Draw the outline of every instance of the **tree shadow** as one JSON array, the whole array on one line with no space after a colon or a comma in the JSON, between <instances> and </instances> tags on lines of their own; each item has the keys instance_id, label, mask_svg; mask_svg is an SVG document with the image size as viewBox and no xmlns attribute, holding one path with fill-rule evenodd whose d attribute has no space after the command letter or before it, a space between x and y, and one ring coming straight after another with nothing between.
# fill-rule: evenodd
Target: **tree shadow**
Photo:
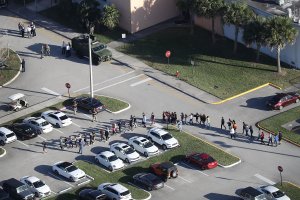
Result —
<instances>
[{"instance_id":1,"label":"tree shadow","mask_svg":"<svg viewBox=\"0 0 300 200\"><path fill-rule=\"evenodd\" d=\"M242 200L242 198L230 195L221 194L217 193L209 193L205 195L204 196L204 197L210 200Z\"/></svg>"}]
</instances>

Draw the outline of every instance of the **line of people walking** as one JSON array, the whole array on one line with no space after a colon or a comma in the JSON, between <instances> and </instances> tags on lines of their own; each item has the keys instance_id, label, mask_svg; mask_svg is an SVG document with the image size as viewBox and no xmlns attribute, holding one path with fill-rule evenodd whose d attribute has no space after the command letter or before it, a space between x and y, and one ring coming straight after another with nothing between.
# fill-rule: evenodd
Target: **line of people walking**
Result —
<instances>
[{"instance_id":1,"label":"line of people walking","mask_svg":"<svg viewBox=\"0 0 300 200\"><path fill-rule=\"evenodd\" d=\"M22 37L23 37L24 39L25 35L29 38L35 37L36 35L36 28L33 22L31 22L26 28L25 24L24 24L20 22L18 24L18 28Z\"/></svg>"}]
</instances>

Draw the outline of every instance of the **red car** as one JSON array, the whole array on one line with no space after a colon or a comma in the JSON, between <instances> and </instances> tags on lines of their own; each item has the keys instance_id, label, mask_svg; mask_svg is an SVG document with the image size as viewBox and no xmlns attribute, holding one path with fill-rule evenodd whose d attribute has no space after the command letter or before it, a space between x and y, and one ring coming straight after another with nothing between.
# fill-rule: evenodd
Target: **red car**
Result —
<instances>
[{"instance_id":1,"label":"red car","mask_svg":"<svg viewBox=\"0 0 300 200\"><path fill-rule=\"evenodd\" d=\"M192 163L199 166L201 170L207 169L211 169L217 167L218 164L216 160L209 155L205 153L192 153L188 155L186 155L186 161L190 163Z\"/></svg>"},{"instance_id":2,"label":"red car","mask_svg":"<svg viewBox=\"0 0 300 200\"><path fill-rule=\"evenodd\" d=\"M290 92L292 93L279 93L272 98L272 99L267 102L267 104L270 108L275 109L281 110L284 107L289 105L293 103L298 103L300 98L300 95L298 93L294 93Z\"/></svg>"}]
</instances>

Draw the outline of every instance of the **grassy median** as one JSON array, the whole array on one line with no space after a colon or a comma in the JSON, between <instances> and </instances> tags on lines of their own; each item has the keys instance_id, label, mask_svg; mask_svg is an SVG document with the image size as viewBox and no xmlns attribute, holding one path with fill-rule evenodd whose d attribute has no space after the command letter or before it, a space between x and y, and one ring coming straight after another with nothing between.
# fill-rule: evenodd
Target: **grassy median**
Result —
<instances>
[{"instance_id":1,"label":"grassy median","mask_svg":"<svg viewBox=\"0 0 300 200\"><path fill-rule=\"evenodd\" d=\"M291 200L299 200L300 198L300 190L299 186L297 186L288 182L283 182L281 187L280 183L278 183L277 182L276 187L285 192L288 197L290 197Z\"/></svg>"},{"instance_id":2,"label":"grassy median","mask_svg":"<svg viewBox=\"0 0 300 200\"><path fill-rule=\"evenodd\" d=\"M19 72L20 68L21 61L19 59L17 55L14 51L10 50L9 51L9 55L8 59L4 62L5 66L6 67L2 68L0 66L0 85L2 85L6 83L12 79L14 77L15 77L18 72ZM0 54L3 55L2 53L5 53L3 54L7 55L7 53L2 52L6 50L2 49L0 49Z\"/></svg>"},{"instance_id":3,"label":"grassy median","mask_svg":"<svg viewBox=\"0 0 300 200\"><path fill-rule=\"evenodd\" d=\"M255 63L255 51L242 45L238 45L238 50L236 55L233 54L233 41L220 36L216 44L212 45L210 40L211 36L210 32L195 26L195 35L190 35L189 28L178 27L176 28L170 28L153 34L145 38L133 42L127 45L118 47L118 51L131 55L143 61L150 66L161 71L174 76L178 70L180 73L179 78L194 86L223 99L227 98L266 83L271 82L283 88L289 86L294 79L300 76L300 71L286 68L283 67L283 72L282 76L277 73L276 60L262 54L260 63ZM169 65L164 53L168 50L172 51L169 61ZM194 63L194 68L191 64L190 58L193 57Z\"/></svg>"},{"instance_id":4,"label":"grassy median","mask_svg":"<svg viewBox=\"0 0 300 200\"><path fill-rule=\"evenodd\" d=\"M292 121L300 119L300 114L299 116L300 110L300 106L297 107L284 112L283 112L271 117L259 122L259 125L271 131L276 133L280 130L281 130L283 134L283 138L290 140L300 145L300 134L298 134L292 131L290 131L282 127L282 125Z\"/></svg>"},{"instance_id":5,"label":"grassy median","mask_svg":"<svg viewBox=\"0 0 300 200\"><path fill-rule=\"evenodd\" d=\"M137 173L142 172L148 171L149 166L153 163L165 161L170 160L175 163L182 160L186 154L193 152L204 152L208 153L216 159L220 164L225 165L229 165L239 161L239 158L235 157L216 147L198 138L194 137L187 133L180 132L172 128L168 130L175 138L177 138L181 146L177 148L167 151L160 155L152 157L144 161L133 164L129 167L123 170L114 172L112 173L108 173L100 167L96 165L81 161L76 162L77 166L91 176L96 179L84 187L88 186L96 188L100 184L106 182L116 182L120 183L126 187L130 190L134 199L142 199L148 197L148 193L129 184L129 182L132 182L132 176ZM57 197L57 199L62 199L67 200L76 198L75 194L76 194L81 190L78 189L69 193L63 194Z\"/></svg>"}]
</instances>

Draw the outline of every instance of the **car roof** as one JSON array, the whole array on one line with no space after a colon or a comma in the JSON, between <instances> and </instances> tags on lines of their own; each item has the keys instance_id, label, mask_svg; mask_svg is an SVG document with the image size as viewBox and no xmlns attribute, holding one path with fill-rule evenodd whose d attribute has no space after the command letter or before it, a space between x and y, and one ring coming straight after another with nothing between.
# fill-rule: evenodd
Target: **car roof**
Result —
<instances>
[{"instance_id":1,"label":"car roof","mask_svg":"<svg viewBox=\"0 0 300 200\"><path fill-rule=\"evenodd\" d=\"M21 122L23 123L14 123L13 125L14 127L27 128L31 128L28 124Z\"/></svg>"},{"instance_id":2,"label":"car roof","mask_svg":"<svg viewBox=\"0 0 300 200\"><path fill-rule=\"evenodd\" d=\"M260 191L252 187L247 187L243 189L242 188L242 192L247 193L253 196L257 196L262 194Z\"/></svg>"},{"instance_id":3,"label":"car roof","mask_svg":"<svg viewBox=\"0 0 300 200\"><path fill-rule=\"evenodd\" d=\"M54 111L53 114L59 117L62 116L66 115L60 111Z\"/></svg>"},{"instance_id":4,"label":"car roof","mask_svg":"<svg viewBox=\"0 0 300 200\"><path fill-rule=\"evenodd\" d=\"M72 163L68 162L61 161L56 163L53 165L57 165L56 166L65 168L72 165Z\"/></svg>"},{"instance_id":5,"label":"car roof","mask_svg":"<svg viewBox=\"0 0 300 200\"><path fill-rule=\"evenodd\" d=\"M112 183L114 184L110 184L109 187L110 187L121 193L129 190L123 186L122 185L117 183Z\"/></svg>"},{"instance_id":6,"label":"car roof","mask_svg":"<svg viewBox=\"0 0 300 200\"><path fill-rule=\"evenodd\" d=\"M168 132L162 129L158 128L153 128L149 130L152 131L153 131L160 135L163 135L168 133Z\"/></svg>"},{"instance_id":7,"label":"car roof","mask_svg":"<svg viewBox=\"0 0 300 200\"><path fill-rule=\"evenodd\" d=\"M107 157L112 157L110 156L116 155L110 151L104 151L100 153L98 153Z\"/></svg>"},{"instance_id":8,"label":"car roof","mask_svg":"<svg viewBox=\"0 0 300 200\"><path fill-rule=\"evenodd\" d=\"M23 98L25 95L21 93L16 93L18 94L14 94L8 97L10 100L14 101L18 99Z\"/></svg>"},{"instance_id":9,"label":"car roof","mask_svg":"<svg viewBox=\"0 0 300 200\"><path fill-rule=\"evenodd\" d=\"M279 189L273 186L264 186L266 187L261 187L264 189L272 193L278 191Z\"/></svg>"},{"instance_id":10,"label":"car roof","mask_svg":"<svg viewBox=\"0 0 300 200\"><path fill-rule=\"evenodd\" d=\"M6 135L12 133L14 132L9 129L5 127L0 127L0 131Z\"/></svg>"},{"instance_id":11,"label":"car roof","mask_svg":"<svg viewBox=\"0 0 300 200\"><path fill-rule=\"evenodd\" d=\"M135 136L134 140L136 140L143 143L143 142L148 141L145 137L137 136Z\"/></svg>"},{"instance_id":12,"label":"car roof","mask_svg":"<svg viewBox=\"0 0 300 200\"><path fill-rule=\"evenodd\" d=\"M32 183L39 181L41 179L36 178L38 177L33 176L29 176L25 179L31 182Z\"/></svg>"},{"instance_id":13,"label":"car roof","mask_svg":"<svg viewBox=\"0 0 300 200\"><path fill-rule=\"evenodd\" d=\"M4 183L9 185L17 187L25 185L23 183L14 178L10 178L12 179L8 179L4 181Z\"/></svg>"},{"instance_id":14,"label":"car roof","mask_svg":"<svg viewBox=\"0 0 300 200\"><path fill-rule=\"evenodd\" d=\"M160 163L160 167L161 166L164 168L170 168L174 167L174 164L172 163L173 162L168 161Z\"/></svg>"},{"instance_id":15,"label":"car roof","mask_svg":"<svg viewBox=\"0 0 300 200\"><path fill-rule=\"evenodd\" d=\"M149 180L154 180L158 179L158 177L151 173L141 173L137 174L141 177L146 178Z\"/></svg>"}]
</instances>

